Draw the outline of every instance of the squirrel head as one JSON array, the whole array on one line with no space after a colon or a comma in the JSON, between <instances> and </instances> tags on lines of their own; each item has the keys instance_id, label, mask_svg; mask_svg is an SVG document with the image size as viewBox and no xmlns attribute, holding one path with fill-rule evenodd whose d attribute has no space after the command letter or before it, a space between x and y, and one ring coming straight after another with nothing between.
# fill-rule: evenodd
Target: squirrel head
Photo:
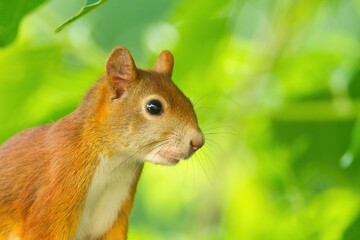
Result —
<instances>
[{"instance_id":1,"label":"squirrel head","mask_svg":"<svg viewBox=\"0 0 360 240\"><path fill-rule=\"evenodd\" d=\"M117 155L127 156L129 158L152 162L157 164L170 165L175 164L181 159L187 159L204 144L204 137L199 127L193 107L190 101L171 80L174 60L172 54L168 51L163 51L159 56L153 68L145 71L137 68L131 55L125 47L117 47L111 53L105 65L105 77L101 80L102 92L98 102L94 118L99 124L97 134L107 147L106 152L113 157Z\"/></svg>"}]
</instances>

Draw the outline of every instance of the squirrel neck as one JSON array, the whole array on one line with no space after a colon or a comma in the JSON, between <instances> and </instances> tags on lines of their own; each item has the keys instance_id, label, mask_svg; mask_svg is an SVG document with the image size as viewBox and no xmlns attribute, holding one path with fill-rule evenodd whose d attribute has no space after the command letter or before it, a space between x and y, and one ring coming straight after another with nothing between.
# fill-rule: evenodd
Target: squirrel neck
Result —
<instances>
[{"instance_id":1,"label":"squirrel neck","mask_svg":"<svg viewBox=\"0 0 360 240\"><path fill-rule=\"evenodd\" d=\"M77 147L86 147L91 152L93 156L109 156L106 152L106 143L103 137L105 134L103 129L107 115L109 111L109 102L111 98L109 87L105 80L100 78L86 94L82 102L77 109L54 124L52 128L53 134L60 135L62 140L66 142L70 142Z\"/></svg>"},{"instance_id":2,"label":"squirrel neck","mask_svg":"<svg viewBox=\"0 0 360 240\"><path fill-rule=\"evenodd\" d=\"M93 85L83 98L82 102L77 109L76 112L79 115L84 119L85 124L95 124L105 118L107 113L109 109L109 102L111 99L111 91L110 86L105 78L101 78Z\"/></svg>"}]
</instances>

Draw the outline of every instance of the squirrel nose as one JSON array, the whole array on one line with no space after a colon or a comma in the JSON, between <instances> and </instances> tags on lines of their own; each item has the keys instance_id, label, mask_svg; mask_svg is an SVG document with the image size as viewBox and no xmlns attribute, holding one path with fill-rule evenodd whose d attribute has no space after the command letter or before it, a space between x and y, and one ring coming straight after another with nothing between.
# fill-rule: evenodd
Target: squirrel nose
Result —
<instances>
[{"instance_id":1,"label":"squirrel nose","mask_svg":"<svg viewBox=\"0 0 360 240\"><path fill-rule=\"evenodd\" d=\"M205 141L205 139L202 133L200 133L195 137L193 137L190 141L190 145L192 149L193 150L195 151L199 149L204 145Z\"/></svg>"}]
</instances>

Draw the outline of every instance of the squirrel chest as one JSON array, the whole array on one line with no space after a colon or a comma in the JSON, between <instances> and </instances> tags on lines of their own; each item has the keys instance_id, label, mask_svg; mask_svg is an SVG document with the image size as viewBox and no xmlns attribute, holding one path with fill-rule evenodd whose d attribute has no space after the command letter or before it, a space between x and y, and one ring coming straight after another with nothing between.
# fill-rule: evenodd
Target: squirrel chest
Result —
<instances>
[{"instance_id":1,"label":"squirrel chest","mask_svg":"<svg viewBox=\"0 0 360 240\"><path fill-rule=\"evenodd\" d=\"M137 181L142 167L142 163L129 161L129 157L119 157L115 159L107 159L101 155L99 158L99 162L92 179L91 184L87 193L84 208L81 215L79 225L75 237L76 240L89 239L97 239L107 232L114 223L126 201L129 197L134 186L134 181Z\"/></svg>"}]
</instances>

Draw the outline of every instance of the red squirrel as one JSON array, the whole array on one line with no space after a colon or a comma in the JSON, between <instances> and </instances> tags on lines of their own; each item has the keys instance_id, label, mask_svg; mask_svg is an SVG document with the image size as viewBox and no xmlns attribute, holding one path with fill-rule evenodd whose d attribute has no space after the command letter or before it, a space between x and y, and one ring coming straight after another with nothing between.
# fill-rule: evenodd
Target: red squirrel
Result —
<instances>
[{"instance_id":1,"label":"red squirrel","mask_svg":"<svg viewBox=\"0 0 360 240\"><path fill-rule=\"evenodd\" d=\"M123 47L117 47L111 53L106 63L104 76L88 91L79 107L68 115L54 123L25 130L14 136L0 146L0 239L59 239L63 240L72 239L78 240L87 239L127 239L128 219L133 203L137 184L145 161L165 165L174 165L181 159L186 159L203 146L205 139L200 129L192 104L172 81L173 57L169 51L161 52L152 70L142 70L137 68L129 51Z\"/></svg>"}]
</instances>

